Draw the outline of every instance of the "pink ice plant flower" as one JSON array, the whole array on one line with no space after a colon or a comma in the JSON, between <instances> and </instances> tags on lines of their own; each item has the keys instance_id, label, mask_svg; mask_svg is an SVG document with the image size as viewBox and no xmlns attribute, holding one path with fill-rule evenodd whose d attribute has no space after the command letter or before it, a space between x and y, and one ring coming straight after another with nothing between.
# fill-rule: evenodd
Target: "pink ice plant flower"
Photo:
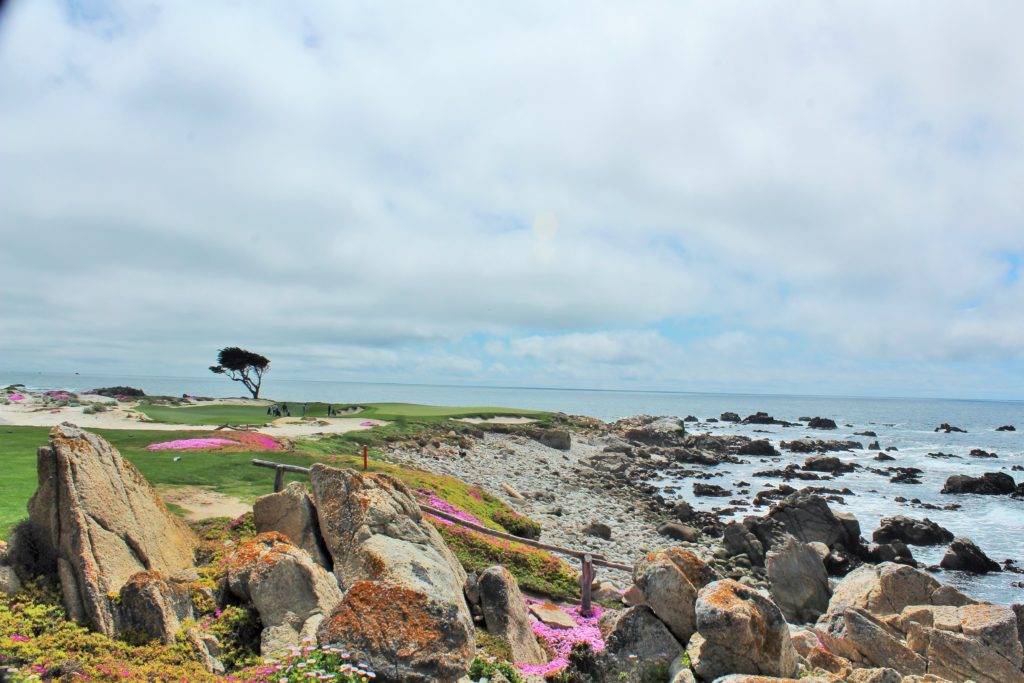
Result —
<instances>
[{"instance_id":1,"label":"pink ice plant flower","mask_svg":"<svg viewBox=\"0 0 1024 683\"><path fill-rule=\"evenodd\" d=\"M215 448L220 448L226 446L237 446L242 445L238 442L230 439L210 437L205 438L199 438L183 439L154 443L147 446L147 450L152 451L175 450L195 450Z\"/></svg>"},{"instance_id":2,"label":"pink ice plant flower","mask_svg":"<svg viewBox=\"0 0 1024 683\"><path fill-rule=\"evenodd\" d=\"M447 513L463 521L483 526L483 522L478 518L473 515L458 508L432 492L425 490L419 490L418 492L424 498L424 502L429 506ZM432 515L431 519L435 520L445 525L454 525L452 521Z\"/></svg>"},{"instance_id":3,"label":"pink ice plant flower","mask_svg":"<svg viewBox=\"0 0 1024 683\"><path fill-rule=\"evenodd\" d=\"M25 399L25 395L18 393L14 393L8 396L10 401L17 402L21 401Z\"/></svg>"},{"instance_id":4,"label":"pink ice plant flower","mask_svg":"<svg viewBox=\"0 0 1024 683\"><path fill-rule=\"evenodd\" d=\"M27 636L22 634L17 633L10 636L10 639L14 642L27 642L31 639Z\"/></svg>"},{"instance_id":5,"label":"pink ice plant flower","mask_svg":"<svg viewBox=\"0 0 1024 683\"><path fill-rule=\"evenodd\" d=\"M546 664L537 664L517 663L516 666L526 675L546 676L564 669L568 664L568 657L575 644L586 643L595 652L602 651L606 646L598 624L603 612L601 606L593 605L591 617L581 616L579 606L559 607L577 624L571 628L557 628L549 626L531 616L531 626L535 635L546 643L555 654L554 658ZM526 604L542 604L542 601L526 597Z\"/></svg>"}]
</instances>

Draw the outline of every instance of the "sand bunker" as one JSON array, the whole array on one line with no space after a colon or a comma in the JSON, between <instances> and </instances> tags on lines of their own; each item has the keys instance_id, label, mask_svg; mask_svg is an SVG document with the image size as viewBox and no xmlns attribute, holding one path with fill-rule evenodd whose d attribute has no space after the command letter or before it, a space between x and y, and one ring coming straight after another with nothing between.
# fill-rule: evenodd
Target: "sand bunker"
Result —
<instances>
[{"instance_id":1,"label":"sand bunker","mask_svg":"<svg viewBox=\"0 0 1024 683\"><path fill-rule=\"evenodd\" d=\"M166 503L175 505L185 510L185 519L192 521L215 517L225 517L234 518L251 511L252 506L235 497L198 486L179 486L159 489L159 493Z\"/></svg>"}]
</instances>

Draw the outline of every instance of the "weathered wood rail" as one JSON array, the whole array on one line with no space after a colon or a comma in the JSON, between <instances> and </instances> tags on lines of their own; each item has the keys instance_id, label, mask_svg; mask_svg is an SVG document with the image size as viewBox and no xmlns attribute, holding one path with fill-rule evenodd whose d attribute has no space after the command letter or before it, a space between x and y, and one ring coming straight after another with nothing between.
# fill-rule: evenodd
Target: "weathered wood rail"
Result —
<instances>
[{"instance_id":1,"label":"weathered wood rail","mask_svg":"<svg viewBox=\"0 0 1024 683\"><path fill-rule=\"evenodd\" d=\"M592 614L592 587L598 565L627 572L633 572L633 566L610 561L601 555L544 543L491 529L484 526L463 520L453 515L423 503L419 503L419 507L429 514L482 534L579 559L581 563L580 581L581 595L581 613L585 616ZM285 472L309 474L310 468L252 458L251 465L275 470L274 492L279 492L283 487L283 480Z\"/></svg>"}]
</instances>

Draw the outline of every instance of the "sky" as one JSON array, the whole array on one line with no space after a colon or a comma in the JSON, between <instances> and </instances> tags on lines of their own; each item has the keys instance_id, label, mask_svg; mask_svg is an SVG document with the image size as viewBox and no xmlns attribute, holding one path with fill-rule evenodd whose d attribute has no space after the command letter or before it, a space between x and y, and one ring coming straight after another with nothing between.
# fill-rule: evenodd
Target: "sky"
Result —
<instances>
[{"instance_id":1,"label":"sky","mask_svg":"<svg viewBox=\"0 0 1024 683\"><path fill-rule=\"evenodd\" d=\"M205 1L201 3L13 0L0 13L0 369L201 376L222 346L239 345L268 355L279 378L704 391L1024 399L1024 94L1023 2L482 2Z\"/></svg>"}]
</instances>

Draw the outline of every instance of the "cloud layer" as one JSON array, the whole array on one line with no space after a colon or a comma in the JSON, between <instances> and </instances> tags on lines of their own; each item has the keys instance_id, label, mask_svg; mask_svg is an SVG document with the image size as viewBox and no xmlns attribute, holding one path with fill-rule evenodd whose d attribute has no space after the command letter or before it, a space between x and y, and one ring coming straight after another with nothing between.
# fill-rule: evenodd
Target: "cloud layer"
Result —
<instances>
[{"instance_id":1,"label":"cloud layer","mask_svg":"<svg viewBox=\"0 0 1024 683\"><path fill-rule=\"evenodd\" d=\"M403 4L341 3L128 3L82 0L71 2L13 2L0 17L0 162L4 171L0 223L0 367L198 373L222 344L248 344L272 356L280 373L303 377L771 391L1020 396L1019 379L1024 368L1024 204L1024 69L1016 33L1024 14L1018 3L834 3L822 8L779 3L638 3L617 7L543 3Z\"/></svg>"}]
</instances>

